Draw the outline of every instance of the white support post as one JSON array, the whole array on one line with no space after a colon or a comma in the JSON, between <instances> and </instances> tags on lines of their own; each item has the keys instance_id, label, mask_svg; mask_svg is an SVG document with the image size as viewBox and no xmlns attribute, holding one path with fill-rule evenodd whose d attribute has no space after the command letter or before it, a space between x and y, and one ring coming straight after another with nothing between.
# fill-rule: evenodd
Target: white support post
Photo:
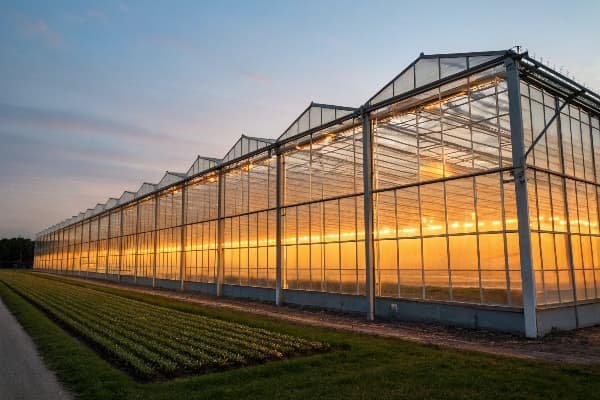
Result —
<instances>
[{"instance_id":1,"label":"white support post","mask_svg":"<svg viewBox=\"0 0 600 400\"><path fill-rule=\"evenodd\" d=\"M222 287L224 271L224 267L223 250L222 246L224 233L223 229L224 195L224 174L221 168L218 175L218 208L217 231L217 275L215 284L216 286L216 296L222 296Z\"/></svg>"},{"instance_id":2,"label":"white support post","mask_svg":"<svg viewBox=\"0 0 600 400\"><path fill-rule=\"evenodd\" d=\"M123 226L124 222L123 220L124 212L123 207L120 207L120 218L119 239L119 250L118 271L118 281L121 282L122 261L124 256L123 251Z\"/></svg>"},{"instance_id":3,"label":"white support post","mask_svg":"<svg viewBox=\"0 0 600 400\"><path fill-rule=\"evenodd\" d=\"M111 212L109 211L107 215L108 220L107 235L107 242L106 246L107 250L105 264L105 279L108 279L109 271L110 260L111 238Z\"/></svg>"},{"instance_id":4,"label":"white support post","mask_svg":"<svg viewBox=\"0 0 600 400\"><path fill-rule=\"evenodd\" d=\"M152 272L152 288L156 288L156 280L157 258L158 232L159 206L159 198L158 194L154 194L154 225L153 229L154 233L153 247L153 251L154 257L153 255Z\"/></svg>"},{"instance_id":5,"label":"white support post","mask_svg":"<svg viewBox=\"0 0 600 400\"><path fill-rule=\"evenodd\" d=\"M366 281L366 289L365 293L367 301L367 320L372 321L375 319L375 281L374 258L373 211L372 199L373 183L373 174L372 151L373 147L370 115L363 110L361 114L362 120L363 158L363 176L364 198L364 211L365 253Z\"/></svg>"},{"instance_id":6,"label":"white support post","mask_svg":"<svg viewBox=\"0 0 600 400\"><path fill-rule=\"evenodd\" d=\"M186 247L186 230L187 208L187 185L183 184L182 187L182 207L181 214L180 251L180 291L184 292L185 286L185 277Z\"/></svg>"},{"instance_id":7,"label":"white support post","mask_svg":"<svg viewBox=\"0 0 600 400\"><path fill-rule=\"evenodd\" d=\"M278 148L276 151L276 274L275 297L275 302L278 307L282 304L282 256L281 235L282 235L281 222L282 186L282 157Z\"/></svg>"},{"instance_id":8,"label":"white support post","mask_svg":"<svg viewBox=\"0 0 600 400\"><path fill-rule=\"evenodd\" d=\"M511 58L507 58L505 65L507 72L507 82L509 102L510 125L511 131L514 180L516 194L520 256L525 336L532 338L538 337L537 326L535 277L533 269L531 235L529 221L529 213L526 170L523 125L521 109L520 81L517 61Z\"/></svg>"},{"instance_id":9,"label":"white support post","mask_svg":"<svg viewBox=\"0 0 600 400\"><path fill-rule=\"evenodd\" d=\"M137 283L138 270L139 256L138 258L139 246L139 224L140 216L139 207L139 203L136 203L136 209L135 232L135 242L134 265L134 283Z\"/></svg>"}]
</instances>

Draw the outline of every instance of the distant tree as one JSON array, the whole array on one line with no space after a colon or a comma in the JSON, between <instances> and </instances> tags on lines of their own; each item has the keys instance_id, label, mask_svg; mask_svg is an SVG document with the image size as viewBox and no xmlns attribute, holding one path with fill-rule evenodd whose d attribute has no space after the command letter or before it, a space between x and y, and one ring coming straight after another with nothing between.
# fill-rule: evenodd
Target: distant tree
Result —
<instances>
[{"instance_id":1,"label":"distant tree","mask_svg":"<svg viewBox=\"0 0 600 400\"><path fill-rule=\"evenodd\" d=\"M32 268L34 255L34 243L32 240L24 238L9 238L4 239L0 239L0 268Z\"/></svg>"}]
</instances>

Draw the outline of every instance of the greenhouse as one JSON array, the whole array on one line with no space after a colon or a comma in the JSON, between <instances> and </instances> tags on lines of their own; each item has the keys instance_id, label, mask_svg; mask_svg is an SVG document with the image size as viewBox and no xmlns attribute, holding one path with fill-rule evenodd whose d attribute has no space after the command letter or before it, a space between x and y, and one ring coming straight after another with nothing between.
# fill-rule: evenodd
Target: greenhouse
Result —
<instances>
[{"instance_id":1,"label":"greenhouse","mask_svg":"<svg viewBox=\"0 0 600 400\"><path fill-rule=\"evenodd\" d=\"M513 332L531 337L541 336L555 329L573 329L600 323L600 236L599 219L600 171L600 95L522 52L510 51L423 55L419 57L359 108L311 103L277 139L242 136L222 159L198 156L187 172L167 172L158 183L143 183L135 193L127 191L37 234L35 269L153 287L362 313L370 320L377 318L424 321Z\"/></svg>"}]
</instances>

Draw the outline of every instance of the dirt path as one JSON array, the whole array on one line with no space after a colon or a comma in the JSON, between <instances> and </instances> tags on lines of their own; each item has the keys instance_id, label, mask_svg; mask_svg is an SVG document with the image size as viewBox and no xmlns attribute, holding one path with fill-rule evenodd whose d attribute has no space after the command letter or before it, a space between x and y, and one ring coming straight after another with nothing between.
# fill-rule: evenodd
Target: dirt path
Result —
<instances>
[{"instance_id":1,"label":"dirt path","mask_svg":"<svg viewBox=\"0 0 600 400\"><path fill-rule=\"evenodd\" d=\"M0 398L10 400L36 400L40 399L51 400L62 400L71 399L70 395L58 382L54 374L47 368L38 354L31 339L0 299Z\"/></svg>"},{"instance_id":2,"label":"dirt path","mask_svg":"<svg viewBox=\"0 0 600 400\"><path fill-rule=\"evenodd\" d=\"M549 335L541 339L532 340L513 335L486 331L448 327L430 324L403 322L389 322L385 321L371 322L366 321L359 316L314 310L308 310L290 306L280 306L254 301L212 297L204 295L151 289L132 285L120 284L97 280L60 276L67 279L78 280L98 285L128 290L171 298L210 307L221 308L251 313L297 323L329 328L363 334L402 339L408 341L457 349L536 360L585 364L600 364L600 326Z\"/></svg>"}]
</instances>

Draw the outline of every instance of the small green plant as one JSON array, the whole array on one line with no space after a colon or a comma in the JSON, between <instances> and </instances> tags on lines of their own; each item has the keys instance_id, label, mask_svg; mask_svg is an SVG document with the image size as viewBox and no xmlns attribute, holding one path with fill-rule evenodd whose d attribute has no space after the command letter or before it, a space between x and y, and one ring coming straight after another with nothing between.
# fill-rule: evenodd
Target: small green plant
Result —
<instances>
[{"instance_id":1,"label":"small green plant","mask_svg":"<svg viewBox=\"0 0 600 400\"><path fill-rule=\"evenodd\" d=\"M329 350L328 345L276 332L203 316L190 314L55 280L46 279L32 274L7 273L2 275L2 281L61 325L89 344L108 359L140 380L152 380L213 371L283 359L298 355Z\"/></svg>"}]
</instances>

